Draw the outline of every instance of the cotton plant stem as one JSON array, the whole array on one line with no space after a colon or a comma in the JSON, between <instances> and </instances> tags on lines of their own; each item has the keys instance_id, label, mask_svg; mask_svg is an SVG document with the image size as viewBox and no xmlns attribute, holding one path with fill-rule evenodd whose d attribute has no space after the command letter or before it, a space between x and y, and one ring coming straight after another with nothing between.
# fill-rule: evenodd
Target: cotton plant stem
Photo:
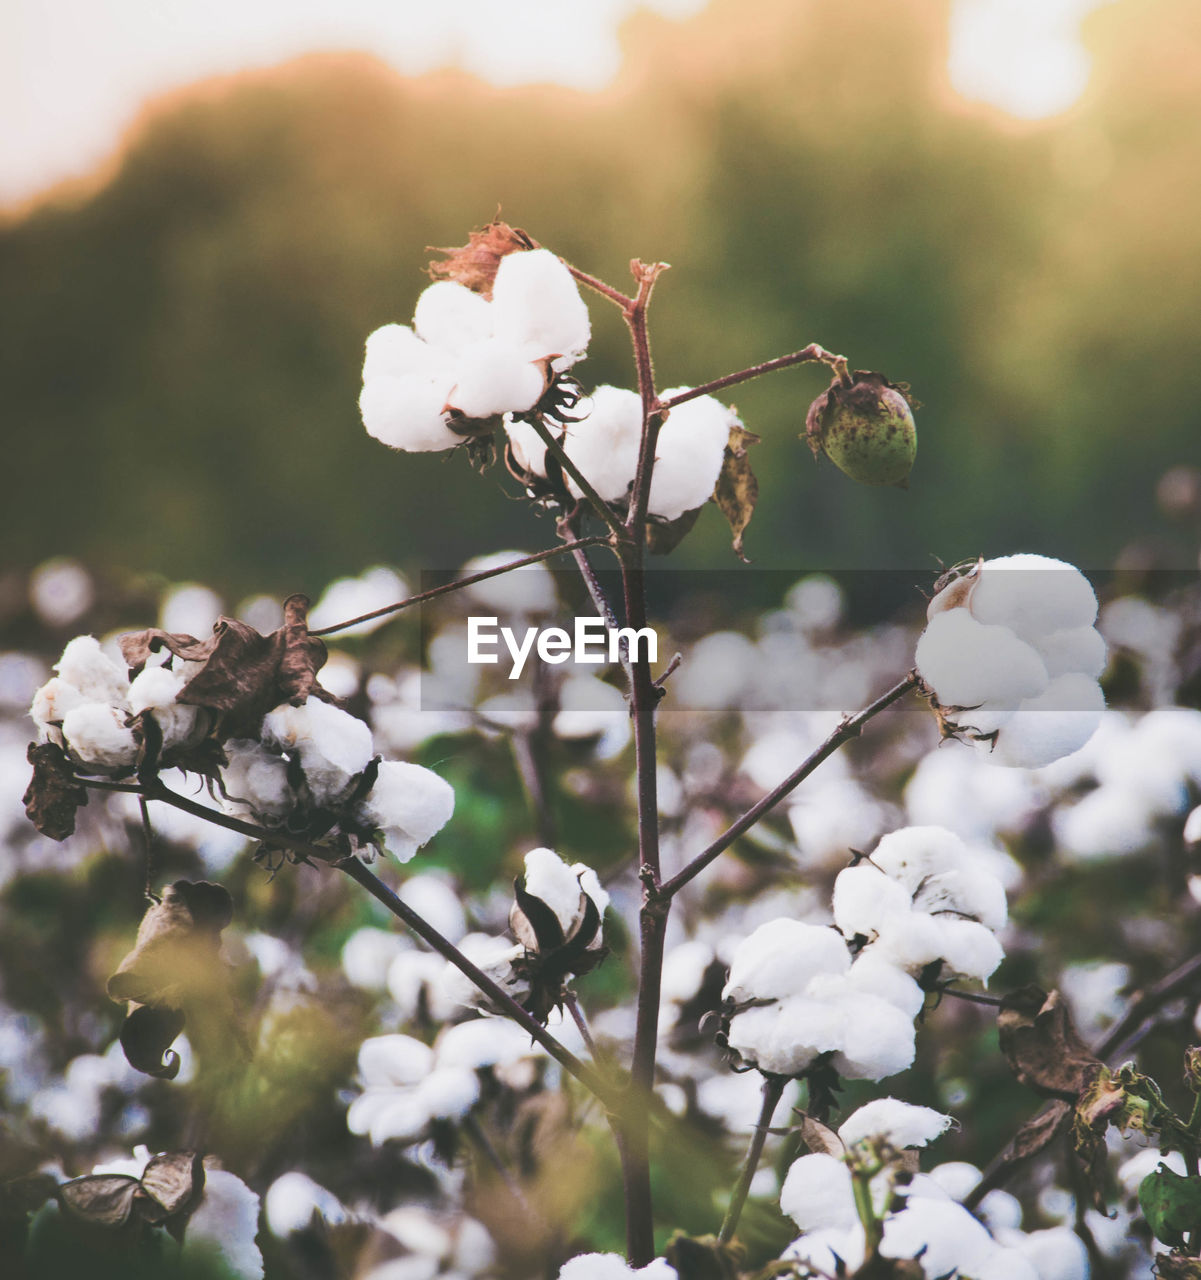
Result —
<instances>
[{"instance_id":1,"label":"cotton plant stem","mask_svg":"<svg viewBox=\"0 0 1201 1280\"><path fill-rule=\"evenodd\" d=\"M787 1081L783 1076L766 1075L763 1082L761 1110L749 1144L746 1156L731 1196L731 1200L720 1229L719 1240L726 1244L733 1239L756 1171L761 1157L771 1122Z\"/></svg>"},{"instance_id":2,"label":"cotton plant stem","mask_svg":"<svg viewBox=\"0 0 1201 1280\"><path fill-rule=\"evenodd\" d=\"M912 673L862 710L844 719L837 729L785 779L748 810L722 834L672 878L661 885L658 891L663 898L670 899L765 815L847 741L859 735L864 725L915 687L918 679L916 673Z\"/></svg>"},{"instance_id":3,"label":"cotton plant stem","mask_svg":"<svg viewBox=\"0 0 1201 1280\"><path fill-rule=\"evenodd\" d=\"M513 561L507 564L479 572L425 591L399 602L324 628L311 630L308 635L319 637L329 635L356 625L395 613L445 594L450 593L511 571L587 547L608 543L608 538L603 535L593 535L577 539Z\"/></svg>"},{"instance_id":4,"label":"cotton plant stem","mask_svg":"<svg viewBox=\"0 0 1201 1280\"><path fill-rule=\"evenodd\" d=\"M847 358L827 351L816 343L812 343L799 351L761 363L708 382L657 402L657 407L662 410L670 409L688 401L753 379L768 373L805 363L821 362L829 365L844 383L850 384Z\"/></svg>"}]
</instances>

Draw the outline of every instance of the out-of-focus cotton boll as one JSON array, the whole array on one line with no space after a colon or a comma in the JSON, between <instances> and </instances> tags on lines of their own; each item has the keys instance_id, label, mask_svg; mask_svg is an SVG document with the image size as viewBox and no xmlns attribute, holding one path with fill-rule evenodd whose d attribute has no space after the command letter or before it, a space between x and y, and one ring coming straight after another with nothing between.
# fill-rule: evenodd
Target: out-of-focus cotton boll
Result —
<instances>
[{"instance_id":1,"label":"out-of-focus cotton boll","mask_svg":"<svg viewBox=\"0 0 1201 1280\"><path fill-rule=\"evenodd\" d=\"M447 400L448 406L473 419L486 419L508 412L523 412L530 409L541 397L546 387L546 377L541 365L530 362L526 348L502 338L487 338L466 347L460 352L456 366L456 381Z\"/></svg>"},{"instance_id":2,"label":"out-of-focus cotton boll","mask_svg":"<svg viewBox=\"0 0 1201 1280\"><path fill-rule=\"evenodd\" d=\"M576 413L588 415L568 425L563 445L568 456L601 497L608 502L624 502L636 472L642 427L642 403L636 392L602 385L577 407ZM571 477L565 473L566 484L574 497L581 497L582 492Z\"/></svg>"},{"instance_id":3,"label":"out-of-focus cotton boll","mask_svg":"<svg viewBox=\"0 0 1201 1280\"><path fill-rule=\"evenodd\" d=\"M790 614L795 615L797 625L805 635L820 635L834 629L842 619L845 607L844 593L837 582L822 574L813 574L799 580L785 595L785 605Z\"/></svg>"},{"instance_id":4,"label":"out-of-focus cotton boll","mask_svg":"<svg viewBox=\"0 0 1201 1280\"><path fill-rule=\"evenodd\" d=\"M316 1216L331 1226L350 1220L351 1214L335 1195L300 1171L289 1171L276 1179L269 1188L264 1199L264 1216L270 1233L281 1239L308 1228Z\"/></svg>"},{"instance_id":5,"label":"out-of-focus cotton boll","mask_svg":"<svg viewBox=\"0 0 1201 1280\"><path fill-rule=\"evenodd\" d=\"M408 877L398 890L398 896L452 943L458 943L468 930L460 895L447 875L440 872L427 872Z\"/></svg>"},{"instance_id":6,"label":"out-of-focus cotton boll","mask_svg":"<svg viewBox=\"0 0 1201 1280\"><path fill-rule=\"evenodd\" d=\"M594 676L577 675L566 678L560 688L560 708L552 724L553 734L564 740L574 741L595 737L599 739L593 749L596 759L607 760L616 757L625 747L631 737L630 718L624 695L615 687Z\"/></svg>"},{"instance_id":7,"label":"out-of-focus cotton boll","mask_svg":"<svg viewBox=\"0 0 1201 1280\"><path fill-rule=\"evenodd\" d=\"M361 669L358 662L348 654L340 652L332 652L321 669L319 675L319 686L338 700L349 700L358 692L361 676Z\"/></svg>"},{"instance_id":8,"label":"out-of-focus cotton boll","mask_svg":"<svg viewBox=\"0 0 1201 1280\"><path fill-rule=\"evenodd\" d=\"M433 452L454 448L463 442L464 437L450 428L445 410L447 399L454 384L453 372L430 377L409 374L401 377L381 375L364 384L359 400L360 416L369 435L392 448L410 452Z\"/></svg>"},{"instance_id":9,"label":"out-of-focus cotton boll","mask_svg":"<svg viewBox=\"0 0 1201 1280\"><path fill-rule=\"evenodd\" d=\"M851 960L844 941L835 930L790 919L777 919L761 925L735 948L723 999L739 1002L778 998L801 993L812 979L818 975L844 973L850 968Z\"/></svg>"},{"instance_id":10,"label":"out-of-focus cotton boll","mask_svg":"<svg viewBox=\"0 0 1201 1280\"><path fill-rule=\"evenodd\" d=\"M1156 838L1153 815L1135 794L1120 786L1095 788L1072 805L1058 807L1051 815L1052 828L1057 845L1066 853L1084 861L1137 853L1153 845Z\"/></svg>"},{"instance_id":11,"label":"out-of-focus cotton boll","mask_svg":"<svg viewBox=\"0 0 1201 1280\"><path fill-rule=\"evenodd\" d=\"M54 667L62 680L75 688L88 699L123 708L128 693L129 683L126 670L111 659L104 651L99 641L90 635L75 637L67 645L59 661Z\"/></svg>"},{"instance_id":12,"label":"out-of-focus cotton boll","mask_svg":"<svg viewBox=\"0 0 1201 1280\"><path fill-rule=\"evenodd\" d=\"M470 600L498 613L549 614L554 612L558 604L553 573L540 561L471 585L463 590ZM475 557L462 566L463 577L503 567L527 556L528 552L514 550L497 552Z\"/></svg>"},{"instance_id":13,"label":"out-of-focus cotton boll","mask_svg":"<svg viewBox=\"0 0 1201 1280\"><path fill-rule=\"evenodd\" d=\"M430 770L408 762L382 761L374 785L360 806L359 813L364 822L383 831L388 850L401 862L406 862L449 821L454 809L454 791L450 784Z\"/></svg>"},{"instance_id":14,"label":"out-of-focus cotton boll","mask_svg":"<svg viewBox=\"0 0 1201 1280\"><path fill-rule=\"evenodd\" d=\"M186 583L174 587L163 600L160 608L159 625L165 631L203 637L210 634L215 623L222 613L222 600L214 591L200 584Z\"/></svg>"},{"instance_id":15,"label":"out-of-focus cotton boll","mask_svg":"<svg viewBox=\"0 0 1201 1280\"><path fill-rule=\"evenodd\" d=\"M29 601L40 620L50 627L66 627L83 615L95 601L95 590L91 576L80 562L66 558L57 558L42 563L31 574L29 585Z\"/></svg>"},{"instance_id":16,"label":"out-of-focus cotton boll","mask_svg":"<svg viewBox=\"0 0 1201 1280\"><path fill-rule=\"evenodd\" d=\"M1092 1038L1119 1017L1126 1005L1122 994L1129 986L1132 972L1125 963L1099 962L1068 964L1061 972L1057 987L1067 997L1075 1024L1086 1037Z\"/></svg>"},{"instance_id":17,"label":"out-of-focus cotton boll","mask_svg":"<svg viewBox=\"0 0 1201 1280\"><path fill-rule=\"evenodd\" d=\"M360 575L336 580L329 585L308 615L309 627L316 630L336 625L345 621L399 603L410 594L408 585L403 577L389 566L376 566L363 571ZM338 636L353 636L369 634L391 620L392 615L385 615L339 631ZM325 669L320 675L325 679Z\"/></svg>"},{"instance_id":18,"label":"out-of-focus cotton boll","mask_svg":"<svg viewBox=\"0 0 1201 1280\"><path fill-rule=\"evenodd\" d=\"M865 1104L852 1113L838 1129L839 1138L849 1147L861 1141L879 1140L899 1149L925 1146L946 1131L953 1123L952 1117L923 1106L917 1106L886 1097Z\"/></svg>"},{"instance_id":19,"label":"out-of-focus cotton boll","mask_svg":"<svg viewBox=\"0 0 1201 1280\"><path fill-rule=\"evenodd\" d=\"M249 816L261 819L281 818L287 814L296 802L287 778L287 762L280 756L271 752L255 741L232 739L225 743L224 748L228 763L221 770L223 793L221 797L222 807L235 816Z\"/></svg>"},{"instance_id":20,"label":"out-of-focus cotton boll","mask_svg":"<svg viewBox=\"0 0 1201 1280\"><path fill-rule=\"evenodd\" d=\"M261 1280L264 1274L263 1258L255 1241L258 1230L260 1198L235 1175L225 1170L206 1169L204 1191L199 1205L188 1218L180 1260L207 1259L218 1262L225 1268L225 1273L240 1280Z\"/></svg>"},{"instance_id":21,"label":"out-of-focus cotton boll","mask_svg":"<svg viewBox=\"0 0 1201 1280\"><path fill-rule=\"evenodd\" d=\"M905 804L911 822L916 825L938 825L952 830L965 839L992 840L998 832L1019 829L1045 800L1045 788L1030 773L1008 770L1000 771L992 767L986 758L966 745L948 741L922 758L905 789Z\"/></svg>"},{"instance_id":22,"label":"out-of-focus cotton boll","mask_svg":"<svg viewBox=\"0 0 1201 1280\"><path fill-rule=\"evenodd\" d=\"M83 764L107 769L130 767L136 762L139 747L132 731L125 723L125 713L111 706L96 702L87 702L68 711L62 722L62 733L71 752Z\"/></svg>"},{"instance_id":23,"label":"out-of-focus cotton boll","mask_svg":"<svg viewBox=\"0 0 1201 1280\"><path fill-rule=\"evenodd\" d=\"M844 1230L851 1227L858 1221L855 1205L851 1171L845 1162L825 1153L803 1155L790 1166L780 1193L780 1208L804 1233L825 1230Z\"/></svg>"},{"instance_id":24,"label":"out-of-focus cotton boll","mask_svg":"<svg viewBox=\"0 0 1201 1280\"><path fill-rule=\"evenodd\" d=\"M817 1276L836 1276L840 1269L852 1275L865 1260L866 1243L862 1226L857 1222L847 1227L822 1229L805 1234L786 1248L781 1256L783 1260L806 1265Z\"/></svg>"},{"instance_id":25,"label":"out-of-focus cotton boll","mask_svg":"<svg viewBox=\"0 0 1201 1280\"><path fill-rule=\"evenodd\" d=\"M400 953L408 950L410 945L401 934L369 926L363 926L352 933L344 943L341 953L342 970L351 984L363 990L380 991L386 989L389 970L392 963Z\"/></svg>"},{"instance_id":26,"label":"out-of-focus cotton boll","mask_svg":"<svg viewBox=\"0 0 1201 1280\"><path fill-rule=\"evenodd\" d=\"M457 282L439 281L428 286L419 296L414 313L414 329L423 342L456 354L473 343L492 337L493 331L493 310L485 299Z\"/></svg>"},{"instance_id":27,"label":"out-of-focus cotton boll","mask_svg":"<svg viewBox=\"0 0 1201 1280\"><path fill-rule=\"evenodd\" d=\"M590 338L590 322L588 311L568 268L548 249L507 254L501 259L493 285L492 309L495 334L518 344L524 344L539 357L555 356L554 367L559 370L568 367L586 351Z\"/></svg>"},{"instance_id":28,"label":"out-of-focus cotton boll","mask_svg":"<svg viewBox=\"0 0 1201 1280\"><path fill-rule=\"evenodd\" d=\"M561 1269L558 1280L677 1280L677 1271L665 1259L657 1258L643 1268L632 1269L619 1254L606 1254L592 1253L571 1258Z\"/></svg>"},{"instance_id":29,"label":"out-of-focus cotton boll","mask_svg":"<svg viewBox=\"0 0 1201 1280\"><path fill-rule=\"evenodd\" d=\"M515 973L514 964L524 955L524 947L509 943L508 939L482 934L468 934L459 943L459 950L500 987L520 1002L529 992L528 984ZM442 960L438 995L452 1008L486 1008L486 999L475 985L454 966ZM401 1004L400 978L407 977L407 968L402 968L406 957L399 957L389 974L389 987L395 999Z\"/></svg>"},{"instance_id":30,"label":"out-of-focus cotton boll","mask_svg":"<svg viewBox=\"0 0 1201 1280\"><path fill-rule=\"evenodd\" d=\"M985 1228L964 1208L953 1201L922 1197L910 1200L905 1209L886 1218L880 1252L882 1256L899 1259L918 1258L927 1280L954 1274L974 1277L980 1273L998 1247Z\"/></svg>"},{"instance_id":31,"label":"out-of-focus cotton boll","mask_svg":"<svg viewBox=\"0 0 1201 1280\"><path fill-rule=\"evenodd\" d=\"M648 505L649 512L669 521L701 506L712 497L722 466L731 427L742 424L735 413L709 395L686 402L671 410L658 435ZM665 400L689 388L678 388L662 393Z\"/></svg>"},{"instance_id":32,"label":"out-of-focus cotton boll","mask_svg":"<svg viewBox=\"0 0 1201 1280\"><path fill-rule=\"evenodd\" d=\"M978 1167L964 1161L949 1161L936 1166L930 1170L929 1177L940 1186L953 1200L962 1201L974 1189L981 1179L981 1172Z\"/></svg>"},{"instance_id":33,"label":"out-of-focus cotton boll","mask_svg":"<svg viewBox=\"0 0 1201 1280\"><path fill-rule=\"evenodd\" d=\"M1201 806L1197 806L1189 814L1185 822L1182 834L1182 838L1186 846L1191 849L1201 844Z\"/></svg>"},{"instance_id":34,"label":"out-of-focus cotton boll","mask_svg":"<svg viewBox=\"0 0 1201 1280\"><path fill-rule=\"evenodd\" d=\"M746 697L757 660L757 646L746 636L736 631L718 631L705 636L693 645L672 681L673 702L675 706L707 710L720 710L739 707Z\"/></svg>"},{"instance_id":35,"label":"out-of-focus cotton boll","mask_svg":"<svg viewBox=\"0 0 1201 1280\"><path fill-rule=\"evenodd\" d=\"M1027 1234L1015 1233L1005 1236L1005 1243L1029 1264L1039 1280L1089 1280L1091 1272L1087 1247L1074 1231L1067 1227L1055 1227Z\"/></svg>"}]
</instances>

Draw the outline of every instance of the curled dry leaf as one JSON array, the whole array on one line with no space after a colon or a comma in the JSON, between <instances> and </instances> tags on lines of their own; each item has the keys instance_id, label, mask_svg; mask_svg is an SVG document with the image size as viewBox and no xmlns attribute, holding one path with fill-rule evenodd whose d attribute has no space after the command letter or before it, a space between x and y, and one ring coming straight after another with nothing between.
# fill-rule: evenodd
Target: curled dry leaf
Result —
<instances>
[{"instance_id":1,"label":"curled dry leaf","mask_svg":"<svg viewBox=\"0 0 1201 1280\"><path fill-rule=\"evenodd\" d=\"M56 841L62 841L75 832L77 809L87 803L87 789L78 781L64 752L55 743L47 742L28 746L27 758L33 766L33 776L22 798L26 814L39 832Z\"/></svg>"},{"instance_id":2,"label":"curled dry leaf","mask_svg":"<svg viewBox=\"0 0 1201 1280\"><path fill-rule=\"evenodd\" d=\"M752 517L759 494L759 485L750 464L749 453L750 446L760 443L761 438L736 422L731 424L729 441L725 450L723 464L714 492L714 500L728 521L733 537L732 548L740 560L750 563L743 550L743 535Z\"/></svg>"},{"instance_id":3,"label":"curled dry leaf","mask_svg":"<svg viewBox=\"0 0 1201 1280\"><path fill-rule=\"evenodd\" d=\"M836 1131L808 1114L801 1112L800 1127L800 1136L808 1151L813 1154L827 1154L840 1159L846 1154L846 1147Z\"/></svg>"},{"instance_id":4,"label":"curled dry leaf","mask_svg":"<svg viewBox=\"0 0 1201 1280\"><path fill-rule=\"evenodd\" d=\"M1003 997L998 1015L998 1030L1000 1046L1018 1080L1045 1097L1059 1098L1074 1102L1102 1068L1102 1064L1080 1037L1073 1024L1067 1008L1057 990L1049 994L1031 984Z\"/></svg>"},{"instance_id":5,"label":"curled dry leaf","mask_svg":"<svg viewBox=\"0 0 1201 1280\"><path fill-rule=\"evenodd\" d=\"M119 1174L89 1175L63 1183L57 1189L58 1200L72 1216L94 1226L116 1230L133 1220L157 1226L191 1211L199 1201L206 1183L202 1156L195 1151L162 1153L151 1158L140 1178Z\"/></svg>"},{"instance_id":6,"label":"curled dry leaf","mask_svg":"<svg viewBox=\"0 0 1201 1280\"><path fill-rule=\"evenodd\" d=\"M232 899L222 886L206 882L194 883L182 880L169 886L160 902L153 904L143 916L133 950L125 957L106 985L110 999L129 1002L129 1012L120 1038L128 1060L137 1069L158 1077L173 1078L179 1071L179 1057L167 1050L190 1018L201 1043L212 1037L237 1036L226 966L220 957L220 934L232 918Z\"/></svg>"},{"instance_id":7,"label":"curled dry leaf","mask_svg":"<svg viewBox=\"0 0 1201 1280\"><path fill-rule=\"evenodd\" d=\"M205 640L152 628L121 637L122 653L132 672L140 671L152 654L163 648L182 661L203 664L185 685L176 700L212 711L216 722L215 735L220 739L257 737L264 714L286 701L298 705L311 695L332 702L333 698L317 684L317 673L326 661L327 651L322 639L309 635L307 622L308 598L294 594L284 602L284 624L266 637L244 622L222 617L215 623L213 635Z\"/></svg>"}]
</instances>

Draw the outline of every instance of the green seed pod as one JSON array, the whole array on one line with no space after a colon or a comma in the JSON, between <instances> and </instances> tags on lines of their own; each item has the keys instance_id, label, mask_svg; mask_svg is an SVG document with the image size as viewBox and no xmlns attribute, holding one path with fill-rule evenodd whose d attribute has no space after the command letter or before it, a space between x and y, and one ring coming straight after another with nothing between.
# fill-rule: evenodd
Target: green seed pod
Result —
<instances>
[{"instance_id":1,"label":"green seed pod","mask_svg":"<svg viewBox=\"0 0 1201 1280\"><path fill-rule=\"evenodd\" d=\"M832 462L854 481L869 485L891 485L904 488L916 454L916 430L909 402L900 389L878 372L855 371L853 380L846 384L836 377L826 391L811 403L806 419L806 439L815 455L823 450Z\"/></svg>"}]
</instances>

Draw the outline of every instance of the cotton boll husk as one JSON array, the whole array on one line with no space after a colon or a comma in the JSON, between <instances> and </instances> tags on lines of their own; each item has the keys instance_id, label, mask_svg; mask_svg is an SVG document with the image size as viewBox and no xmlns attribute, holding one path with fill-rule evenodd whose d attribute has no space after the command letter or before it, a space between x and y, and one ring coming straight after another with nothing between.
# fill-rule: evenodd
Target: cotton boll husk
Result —
<instances>
[{"instance_id":1,"label":"cotton boll husk","mask_svg":"<svg viewBox=\"0 0 1201 1280\"><path fill-rule=\"evenodd\" d=\"M129 686L128 673L105 653L99 641L90 635L75 637L66 646L60 659L53 667L65 682L79 690L87 698L119 707L124 705Z\"/></svg>"},{"instance_id":2,"label":"cotton boll husk","mask_svg":"<svg viewBox=\"0 0 1201 1280\"><path fill-rule=\"evenodd\" d=\"M131 729L124 723L125 713L101 702L88 702L67 712L62 722L62 733L71 751L86 764L106 768L119 768L133 765L137 759L138 745Z\"/></svg>"},{"instance_id":3,"label":"cotton boll husk","mask_svg":"<svg viewBox=\"0 0 1201 1280\"><path fill-rule=\"evenodd\" d=\"M369 435L392 448L412 452L429 452L450 449L462 443L463 437L449 427L445 407L454 383L454 374L449 371L431 377L423 374L401 376L380 375L364 385L359 398L359 406L363 424Z\"/></svg>"},{"instance_id":4,"label":"cotton boll husk","mask_svg":"<svg viewBox=\"0 0 1201 1280\"><path fill-rule=\"evenodd\" d=\"M934 691L941 706L973 708L986 703L993 714L1016 710L1021 702L1046 690L1049 680L1044 663L1036 650L1005 626L983 624L962 608L937 614L926 627L916 646L915 663L922 678Z\"/></svg>"},{"instance_id":5,"label":"cotton boll husk","mask_svg":"<svg viewBox=\"0 0 1201 1280\"><path fill-rule=\"evenodd\" d=\"M371 333L366 340L362 379L364 384L381 376L402 377L414 374L428 376L436 370L449 374L452 364L449 353L431 346L420 338L409 325L387 324Z\"/></svg>"},{"instance_id":6,"label":"cotton boll husk","mask_svg":"<svg viewBox=\"0 0 1201 1280\"><path fill-rule=\"evenodd\" d=\"M206 1168L204 1191L200 1203L187 1220L180 1260L208 1258L220 1260L228 1274L241 1280L260 1280L265 1275L262 1256L255 1242L258 1226L260 1199L235 1175L224 1170Z\"/></svg>"},{"instance_id":7,"label":"cotton boll husk","mask_svg":"<svg viewBox=\"0 0 1201 1280\"><path fill-rule=\"evenodd\" d=\"M856 991L847 984L845 995L838 1005L843 1021L843 1043L832 1059L832 1065L839 1074L847 1078L880 1080L904 1070L913 1064L915 1053L915 1036L912 1018L894 1005L879 997Z\"/></svg>"},{"instance_id":8,"label":"cotton boll husk","mask_svg":"<svg viewBox=\"0 0 1201 1280\"><path fill-rule=\"evenodd\" d=\"M850 968L850 958L844 939L835 930L782 917L761 925L738 945L732 957L729 979L723 992L723 999L741 1001L779 997L800 993L817 974L844 973Z\"/></svg>"},{"instance_id":9,"label":"cotton boll husk","mask_svg":"<svg viewBox=\"0 0 1201 1280\"><path fill-rule=\"evenodd\" d=\"M358 1056L358 1070L367 1088L393 1088L418 1084L434 1067L434 1050L413 1037L397 1033L367 1039L362 1043Z\"/></svg>"},{"instance_id":10,"label":"cotton boll husk","mask_svg":"<svg viewBox=\"0 0 1201 1280\"><path fill-rule=\"evenodd\" d=\"M958 1203L928 1198L917 1198L909 1202L904 1210L886 1218L880 1252L883 1257L902 1259L919 1257L926 1280L953 1274L958 1267L960 1275L975 1277L986 1264L997 1246L983 1226Z\"/></svg>"},{"instance_id":11,"label":"cotton boll husk","mask_svg":"<svg viewBox=\"0 0 1201 1280\"><path fill-rule=\"evenodd\" d=\"M456 382L447 400L447 405L472 419L485 419L508 412L522 412L531 408L541 397L546 387L546 377L541 365L532 363L527 348L501 338L490 338L468 345L459 354L456 366Z\"/></svg>"},{"instance_id":12,"label":"cotton boll husk","mask_svg":"<svg viewBox=\"0 0 1201 1280\"><path fill-rule=\"evenodd\" d=\"M588 412L580 421L569 423L563 442L564 451L603 500L616 503L625 499L636 472L642 428L642 404L639 396L634 392L610 386L600 386L576 408L578 413ZM574 497L582 497L582 492L571 477L565 473L566 484Z\"/></svg>"},{"instance_id":13,"label":"cotton boll husk","mask_svg":"<svg viewBox=\"0 0 1201 1280\"><path fill-rule=\"evenodd\" d=\"M710 396L704 396L686 402L670 411L659 432L647 510L671 521L702 505L712 497L722 467L731 425L741 425L735 413ZM665 400L690 388L677 388L661 393Z\"/></svg>"},{"instance_id":14,"label":"cotton boll husk","mask_svg":"<svg viewBox=\"0 0 1201 1280\"><path fill-rule=\"evenodd\" d=\"M908 913L911 903L909 892L903 885L869 861L843 870L836 878L833 893L833 912L835 924L848 939L861 934L871 939L888 919L896 915Z\"/></svg>"},{"instance_id":15,"label":"cotton boll husk","mask_svg":"<svg viewBox=\"0 0 1201 1280\"><path fill-rule=\"evenodd\" d=\"M564 357L554 363L557 369L567 368L586 351L590 338L590 321L587 308L567 267L548 249L506 254L500 261L493 287L492 307L495 332L515 342L529 345L538 355Z\"/></svg>"},{"instance_id":16,"label":"cotton boll husk","mask_svg":"<svg viewBox=\"0 0 1201 1280\"><path fill-rule=\"evenodd\" d=\"M527 422L506 417L505 429L512 447L513 457L518 466L534 476L546 477L546 464L547 446L534 428Z\"/></svg>"},{"instance_id":17,"label":"cotton boll husk","mask_svg":"<svg viewBox=\"0 0 1201 1280\"><path fill-rule=\"evenodd\" d=\"M1020 637L1029 641L1058 631L1091 626L1097 617L1097 600L1091 584L1075 567L1062 561L1031 554L1018 554L985 561L970 596L969 611L979 622L1000 624L1011 629Z\"/></svg>"},{"instance_id":18,"label":"cotton boll husk","mask_svg":"<svg viewBox=\"0 0 1201 1280\"><path fill-rule=\"evenodd\" d=\"M362 820L383 830L390 851L403 863L447 823L454 812L454 791L450 784L432 771L408 762L382 761L375 782L358 810Z\"/></svg>"},{"instance_id":19,"label":"cotton boll husk","mask_svg":"<svg viewBox=\"0 0 1201 1280\"><path fill-rule=\"evenodd\" d=\"M1074 671L1097 680L1107 666L1108 654L1106 643L1098 631L1090 626L1055 632L1039 638L1034 646L1042 658L1051 679Z\"/></svg>"},{"instance_id":20,"label":"cotton boll husk","mask_svg":"<svg viewBox=\"0 0 1201 1280\"><path fill-rule=\"evenodd\" d=\"M1079 750L1096 731L1105 708L1104 697L1096 681L1082 674L1068 674L1052 680L1041 695L1023 700L1015 715L1006 724L996 742L993 757L997 763L1036 769Z\"/></svg>"},{"instance_id":21,"label":"cotton boll husk","mask_svg":"<svg viewBox=\"0 0 1201 1280\"><path fill-rule=\"evenodd\" d=\"M287 763L281 756L271 753L259 743L251 740L232 739L223 744L228 763L220 770L224 793L221 797L221 807L232 814L249 813L266 817L283 817L296 803L287 776Z\"/></svg>"},{"instance_id":22,"label":"cotton boll husk","mask_svg":"<svg viewBox=\"0 0 1201 1280\"><path fill-rule=\"evenodd\" d=\"M539 899L552 911L566 936L579 919L581 890L578 876L556 853L546 848L535 848L525 855L525 888L527 893Z\"/></svg>"},{"instance_id":23,"label":"cotton boll husk","mask_svg":"<svg viewBox=\"0 0 1201 1280\"><path fill-rule=\"evenodd\" d=\"M802 1156L790 1165L780 1193L780 1208L804 1232L848 1229L858 1222L854 1199L853 1183L850 1170L844 1161L826 1153L815 1153Z\"/></svg>"},{"instance_id":24,"label":"cotton boll husk","mask_svg":"<svg viewBox=\"0 0 1201 1280\"><path fill-rule=\"evenodd\" d=\"M414 330L425 343L457 353L469 344L491 337L493 330L493 310L487 300L457 282L441 281L428 286L418 298L414 313Z\"/></svg>"},{"instance_id":25,"label":"cotton boll husk","mask_svg":"<svg viewBox=\"0 0 1201 1280\"><path fill-rule=\"evenodd\" d=\"M538 562L469 586L463 590L470 599L498 613L553 613L558 604L554 576L544 563ZM509 550L478 556L467 561L461 569L464 577L502 567L529 556L527 551Z\"/></svg>"},{"instance_id":26,"label":"cotton boll husk","mask_svg":"<svg viewBox=\"0 0 1201 1280\"><path fill-rule=\"evenodd\" d=\"M839 1137L849 1147L860 1141L880 1138L895 1148L924 1147L947 1130L953 1123L952 1117L923 1106L917 1106L889 1097L874 1100L860 1107L847 1118L838 1130Z\"/></svg>"},{"instance_id":27,"label":"cotton boll husk","mask_svg":"<svg viewBox=\"0 0 1201 1280\"><path fill-rule=\"evenodd\" d=\"M847 976L847 981L855 990L878 997L893 1005L911 1019L915 1018L925 1003L925 994L913 977L881 956L869 945L862 950L855 959Z\"/></svg>"}]
</instances>

